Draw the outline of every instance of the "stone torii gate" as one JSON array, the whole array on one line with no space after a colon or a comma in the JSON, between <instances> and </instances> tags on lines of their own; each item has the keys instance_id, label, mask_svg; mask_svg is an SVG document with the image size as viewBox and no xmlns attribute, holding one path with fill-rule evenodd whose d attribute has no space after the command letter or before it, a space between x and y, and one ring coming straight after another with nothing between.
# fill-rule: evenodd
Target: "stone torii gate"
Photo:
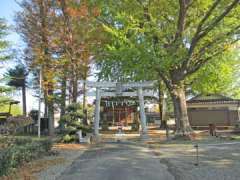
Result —
<instances>
[{"instance_id":1,"label":"stone torii gate","mask_svg":"<svg viewBox=\"0 0 240 180\"><path fill-rule=\"evenodd\" d=\"M120 96L125 97L138 96L139 101L140 111L141 130L141 134L142 138L147 136L147 131L146 118L144 106L144 96L154 96L152 91L146 91L142 89L147 88L151 88L155 85L153 81L145 82L138 82L126 83L106 82L95 82L85 81L86 86L93 88L96 88L96 92L95 97L96 95L95 109L94 130L94 134L97 138L99 136L99 132L100 112L100 105L101 97L107 97L112 96L110 97ZM138 90L134 92L126 91L124 91L130 88L134 89ZM112 89L116 90L114 91L109 91L103 90L107 88Z\"/></svg>"}]
</instances>

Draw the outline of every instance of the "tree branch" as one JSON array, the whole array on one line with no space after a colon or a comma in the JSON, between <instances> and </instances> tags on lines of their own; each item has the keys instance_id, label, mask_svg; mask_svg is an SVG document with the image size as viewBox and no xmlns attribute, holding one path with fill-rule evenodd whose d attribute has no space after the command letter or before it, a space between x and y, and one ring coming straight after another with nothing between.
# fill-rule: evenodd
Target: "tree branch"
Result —
<instances>
[{"instance_id":1,"label":"tree branch","mask_svg":"<svg viewBox=\"0 0 240 180\"><path fill-rule=\"evenodd\" d=\"M217 6L221 1L222 0L216 0L213 4L209 9L203 18L200 22L198 26L195 34L192 39L191 45L189 51L189 57L191 56L199 39L198 38L199 34L202 30L202 27L205 22L210 16Z\"/></svg>"},{"instance_id":2,"label":"tree branch","mask_svg":"<svg viewBox=\"0 0 240 180\"><path fill-rule=\"evenodd\" d=\"M221 15L216 18L215 19L211 24L204 29L203 30L199 35L198 39L200 39L207 35L221 20L230 13L233 8L240 2L240 0L235 0L232 2L233 3L229 5Z\"/></svg>"},{"instance_id":3,"label":"tree branch","mask_svg":"<svg viewBox=\"0 0 240 180\"><path fill-rule=\"evenodd\" d=\"M194 0L188 0L187 4L186 9L187 10L191 7L194 2Z\"/></svg>"},{"instance_id":4,"label":"tree branch","mask_svg":"<svg viewBox=\"0 0 240 180\"><path fill-rule=\"evenodd\" d=\"M215 53L208 57L203 59L201 59L192 66L192 68L187 71L186 75L189 75L195 72L200 69L203 65L209 62L210 60L218 55L222 54L224 52L229 48L225 47L223 48L219 48L218 51L215 52ZM240 39L236 39L229 44L232 44L236 43L236 42Z\"/></svg>"},{"instance_id":5,"label":"tree branch","mask_svg":"<svg viewBox=\"0 0 240 180\"><path fill-rule=\"evenodd\" d=\"M200 54L201 55L205 53L207 49L208 49L213 45L219 42L224 39L224 40L228 37L233 35L237 33L239 33L240 29L240 25L238 25L238 26L234 28L230 31L224 34L221 34L216 38L212 41L208 43L201 48L197 54ZM238 39L233 40L235 41Z\"/></svg>"},{"instance_id":6,"label":"tree branch","mask_svg":"<svg viewBox=\"0 0 240 180\"><path fill-rule=\"evenodd\" d=\"M240 0L235 0L224 10L222 14L215 18L212 23L204 29L203 28L204 23L205 23L215 9L217 7L221 0L216 0L213 4L200 22L198 26L195 34L193 38L192 39L189 51L188 52L188 56L184 62L183 63L183 67L187 68L188 64L191 59L191 57L196 47L199 40L206 36L211 30L215 28L218 23L226 16L227 16L234 7L238 4Z\"/></svg>"},{"instance_id":7,"label":"tree branch","mask_svg":"<svg viewBox=\"0 0 240 180\"><path fill-rule=\"evenodd\" d=\"M160 77L165 83L165 85L166 85L168 89L172 89L172 85L171 80L169 80L166 76L162 75L165 73L162 73L158 71L157 71Z\"/></svg>"},{"instance_id":8,"label":"tree branch","mask_svg":"<svg viewBox=\"0 0 240 180\"><path fill-rule=\"evenodd\" d=\"M175 35L175 39L174 37L173 43L177 41L179 37L180 39L181 37L185 27L185 22L187 10L187 8L189 1L187 0L179 0L179 5L180 7L178 20L177 27L177 31Z\"/></svg>"}]
</instances>

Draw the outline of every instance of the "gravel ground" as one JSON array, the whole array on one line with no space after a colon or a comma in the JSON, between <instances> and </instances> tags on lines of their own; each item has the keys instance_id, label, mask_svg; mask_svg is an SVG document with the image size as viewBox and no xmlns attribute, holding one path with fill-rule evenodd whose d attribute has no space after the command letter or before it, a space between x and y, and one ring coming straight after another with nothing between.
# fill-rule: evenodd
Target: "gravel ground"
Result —
<instances>
[{"instance_id":1,"label":"gravel ground","mask_svg":"<svg viewBox=\"0 0 240 180\"><path fill-rule=\"evenodd\" d=\"M189 143L183 144L179 143L175 144L165 144L151 145L154 149L155 154L160 158L160 162L168 166L168 171L174 176L176 180L236 180L240 179L239 173L240 163L240 142L232 141L218 141L211 139L208 141L204 141L203 143L199 142L199 165L197 166L195 165L196 161L196 150L194 147L194 143Z\"/></svg>"},{"instance_id":2,"label":"gravel ground","mask_svg":"<svg viewBox=\"0 0 240 180\"><path fill-rule=\"evenodd\" d=\"M66 168L70 166L73 162L75 160L81 156L85 150L86 149L73 149L75 150L67 149L57 149L58 155L54 157L54 156L45 157L46 160L50 160L56 158L64 158L65 160L64 162L57 165L51 166L46 169L47 170L42 171L39 173L35 174L38 180L56 180L59 175L66 170Z\"/></svg>"}]
</instances>

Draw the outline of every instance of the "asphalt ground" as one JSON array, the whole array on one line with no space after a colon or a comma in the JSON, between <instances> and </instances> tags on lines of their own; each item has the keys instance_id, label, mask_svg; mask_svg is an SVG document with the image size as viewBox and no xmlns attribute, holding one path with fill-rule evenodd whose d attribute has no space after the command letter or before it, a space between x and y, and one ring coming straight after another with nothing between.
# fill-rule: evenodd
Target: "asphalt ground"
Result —
<instances>
[{"instance_id":1,"label":"asphalt ground","mask_svg":"<svg viewBox=\"0 0 240 180\"><path fill-rule=\"evenodd\" d=\"M161 163L158 157L153 154L149 149L137 143L119 142L109 143L102 144L91 149L85 152L72 163L57 179L62 180L174 180L174 176L169 173L167 166Z\"/></svg>"}]
</instances>

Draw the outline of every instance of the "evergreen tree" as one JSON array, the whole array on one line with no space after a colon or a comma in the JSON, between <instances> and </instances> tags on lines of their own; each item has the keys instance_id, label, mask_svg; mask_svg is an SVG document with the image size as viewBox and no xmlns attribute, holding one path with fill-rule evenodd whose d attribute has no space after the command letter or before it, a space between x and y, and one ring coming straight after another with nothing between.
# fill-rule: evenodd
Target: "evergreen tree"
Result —
<instances>
[{"instance_id":1,"label":"evergreen tree","mask_svg":"<svg viewBox=\"0 0 240 180\"><path fill-rule=\"evenodd\" d=\"M26 90L27 78L28 72L25 66L23 65L18 65L13 68L9 69L8 70L5 74L5 78L7 78L7 85L14 87L17 89L21 88L22 93L22 97L23 113L26 117L27 113L26 104Z\"/></svg>"}]
</instances>

